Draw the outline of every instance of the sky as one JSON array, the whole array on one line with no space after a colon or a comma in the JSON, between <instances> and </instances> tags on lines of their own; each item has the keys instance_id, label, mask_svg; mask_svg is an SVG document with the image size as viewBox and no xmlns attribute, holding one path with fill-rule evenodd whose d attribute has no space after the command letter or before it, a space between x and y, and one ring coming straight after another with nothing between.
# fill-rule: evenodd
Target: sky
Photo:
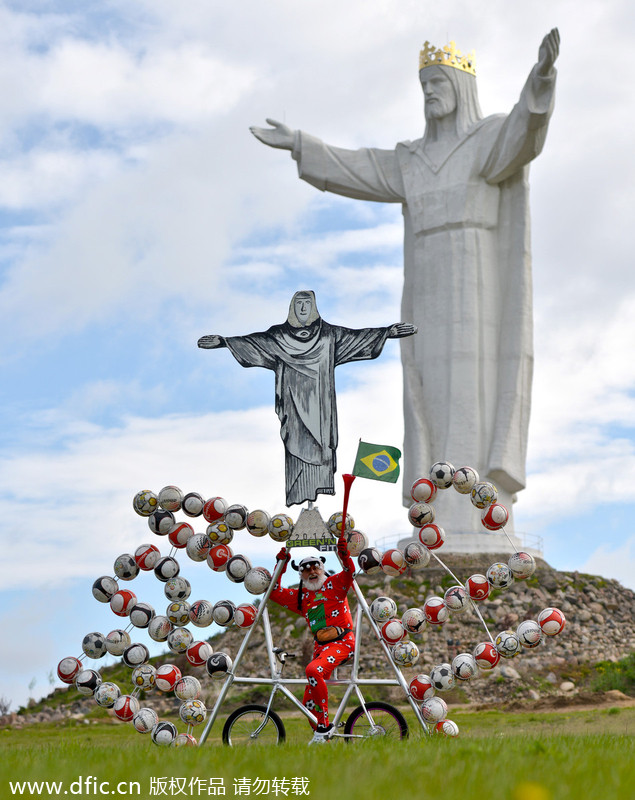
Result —
<instances>
[{"instance_id":1,"label":"sky","mask_svg":"<svg viewBox=\"0 0 635 800\"><path fill-rule=\"evenodd\" d=\"M423 104L416 71L423 40L476 51L480 102L485 115L512 109L546 32L558 25L562 37L556 105L544 151L530 168L536 360L529 442L528 482L514 509L517 530L543 537L545 559L558 569L597 573L635 589L635 358L635 272L632 266L635 86L630 79L635 13L628 0L509 4L503 1L318 0L221 3L204 0L100 0L0 2L0 231L0 497L3 509L0 623L21 635L1 637L0 694L15 707L59 684L49 676L65 655L80 655L83 634L117 627L118 620L91 596L92 581L111 572L115 557L155 538L130 504L136 491L170 485L277 513L284 512L284 456L273 406L273 379L266 370L242 370L227 351L201 351L195 341L206 332L236 336L284 321L294 290L315 289L321 314L330 322L356 327L386 325L399 320L403 229L399 206L353 201L321 193L299 180L290 154L262 146L248 131L271 117L345 147L390 146L423 133ZM399 345L389 341L380 360L341 366L337 374L341 469L351 469L358 438L399 446L403 439ZM350 511L372 541L409 530L398 486L356 481ZM208 568L188 563L194 598L238 597L229 581L212 584ZM244 548L254 563L271 566L276 545L253 539ZM132 587L142 600L163 604L155 579L145 574ZM324 517L338 510L342 499L339 495L318 502Z\"/></svg>"}]
</instances>

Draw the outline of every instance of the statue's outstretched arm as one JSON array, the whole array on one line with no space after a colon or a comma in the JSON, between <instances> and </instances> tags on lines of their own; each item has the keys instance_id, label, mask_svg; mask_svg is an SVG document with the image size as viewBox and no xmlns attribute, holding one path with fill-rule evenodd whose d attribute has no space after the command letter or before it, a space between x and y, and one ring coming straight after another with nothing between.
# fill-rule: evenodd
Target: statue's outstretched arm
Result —
<instances>
[{"instance_id":1,"label":"statue's outstretched arm","mask_svg":"<svg viewBox=\"0 0 635 800\"><path fill-rule=\"evenodd\" d=\"M200 338L197 343L198 347L204 349L214 349L226 347L226 341L222 336L218 335L205 335Z\"/></svg>"},{"instance_id":2,"label":"statue's outstretched arm","mask_svg":"<svg viewBox=\"0 0 635 800\"><path fill-rule=\"evenodd\" d=\"M295 139L295 131L285 124L267 117L266 121L272 128L263 128L251 125L250 130L255 137L260 141L269 146L282 149L293 150Z\"/></svg>"},{"instance_id":3,"label":"statue's outstretched arm","mask_svg":"<svg viewBox=\"0 0 635 800\"><path fill-rule=\"evenodd\" d=\"M389 327L388 334L388 338L404 338L415 334L419 331L416 326L410 323L395 323Z\"/></svg>"},{"instance_id":4,"label":"statue's outstretched arm","mask_svg":"<svg viewBox=\"0 0 635 800\"><path fill-rule=\"evenodd\" d=\"M540 46L538 60L537 64L538 68L538 72L541 77L545 77L549 75L559 54L560 41L560 37L558 29L554 28L545 36Z\"/></svg>"}]
</instances>

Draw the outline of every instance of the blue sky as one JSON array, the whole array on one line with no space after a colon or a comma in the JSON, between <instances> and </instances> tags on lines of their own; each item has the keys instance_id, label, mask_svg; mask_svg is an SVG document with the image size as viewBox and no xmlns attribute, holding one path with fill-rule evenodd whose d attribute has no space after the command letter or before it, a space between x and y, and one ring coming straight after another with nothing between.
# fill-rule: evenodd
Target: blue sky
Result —
<instances>
[{"instance_id":1,"label":"blue sky","mask_svg":"<svg viewBox=\"0 0 635 800\"><path fill-rule=\"evenodd\" d=\"M32 677L35 696L49 689L47 675L64 655L78 654L84 633L116 627L114 618L89 595L93 579L112 572L113 558L153 538L130 507L135 491L169 484L276 512L284 510L283 459L269 373L240 369L227 352L202 352L194 344L203 333L239 334L284 320L291 293L312 287L326 320L353 326L389 324L399 319L402 222L399 208L325 196L299 181L290 157L257 144L247 128L273 116L342 146L384 146L421 135L424 120L416 67L423 40L477 50L480 101L485 114L510 110L537 55L542 36L556 24L562 35L556 108L545 149L531 169L536 361L527 485L515 509L516 528L543 536L546 558L557 568L601 573L635 589L635 481L634 390L635 276L632 266L634 92L630 65L635 13L628 2L532 2L512 8L502 0L427 2L246 0L234 8L200 0L103 2L0 3L0 359L3 372L0 431L3 564L2 624L20 627L24 645L1 644L0 694L22 704ZM380 361L339 369L340 465L349 468L358 438L397 444L402 440L400 368L396 343L389 343ZM373 540L408 529L397 487L362 486L358 480L352 497L358 524ZM236 592L227 580L218 588L192 564L194 592L213 600ZM276 547L254 540L247 545L254 563L270 564ZM156 588L139 581L140 596L149 602ZM338 508L338 498L319 503L325 516Z\"/></svg>"}]
</instances>

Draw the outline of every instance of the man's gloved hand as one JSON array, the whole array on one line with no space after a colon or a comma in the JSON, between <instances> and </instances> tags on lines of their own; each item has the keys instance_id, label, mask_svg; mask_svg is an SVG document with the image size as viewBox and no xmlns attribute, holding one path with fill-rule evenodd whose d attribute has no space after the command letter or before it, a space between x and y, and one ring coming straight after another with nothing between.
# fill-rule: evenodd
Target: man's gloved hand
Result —
<instances>
[{"instance_id":1,"label":"man's gloved hand","mask_svg":"<svg viewBox=\"0 0 635 800\"><path fill-rule=\"evenodd\" d=\"M346 540L345 535L342 533L339 537L337 543L337 550L338 554L341 558L345 558L349 555L348 544Z\"/></svg>"},{"instance_id":2,"label":"man's gloved hand","mask_svg":"<svg viewBox=\"0 0 635 800\"><path fill-rule=\"evenodd\" d=\"M282 547L276 556L276 561L283 561L288 562L290 558L290 552L286 547Z\"/></svg>"}]
</instances>

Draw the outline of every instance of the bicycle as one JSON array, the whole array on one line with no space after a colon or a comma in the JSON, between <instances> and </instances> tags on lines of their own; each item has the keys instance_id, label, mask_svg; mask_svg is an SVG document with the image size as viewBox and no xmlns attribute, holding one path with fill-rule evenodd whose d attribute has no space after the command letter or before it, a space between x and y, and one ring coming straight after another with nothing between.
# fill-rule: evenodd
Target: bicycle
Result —
<instances>
[{"instance_id":1,"label":"bicycle","mask_svg":"<svg viewBox=\"0 0 635 800\"><path fill-rule=\"evenodd\" d=\"M273 652L280 665L275 671L272 681L272 688L267 704L248 704L240 707L231 713L225 723L222 733L223 743L230 746L278 744L286 740L286 731L283 721L272 708L274 696L281 691L315 726L317 719L286 687L282 680L282 674L287 659L297 657L281 648L274 648ZM336 711L333 723L335 729L330 738L341 738L350 743L366 738L385 737L397 740L408 738L409 734L407 722L399 710L387 703L379 701L365 702L357 686L349 685ZM361 704L350 713L345 723L341 721L351 692L356 691ZM341 682L336 679L327 682L336 684ZM343 727L343 733L338 732L338 727Z\"/></svg>"}]
</instances>

